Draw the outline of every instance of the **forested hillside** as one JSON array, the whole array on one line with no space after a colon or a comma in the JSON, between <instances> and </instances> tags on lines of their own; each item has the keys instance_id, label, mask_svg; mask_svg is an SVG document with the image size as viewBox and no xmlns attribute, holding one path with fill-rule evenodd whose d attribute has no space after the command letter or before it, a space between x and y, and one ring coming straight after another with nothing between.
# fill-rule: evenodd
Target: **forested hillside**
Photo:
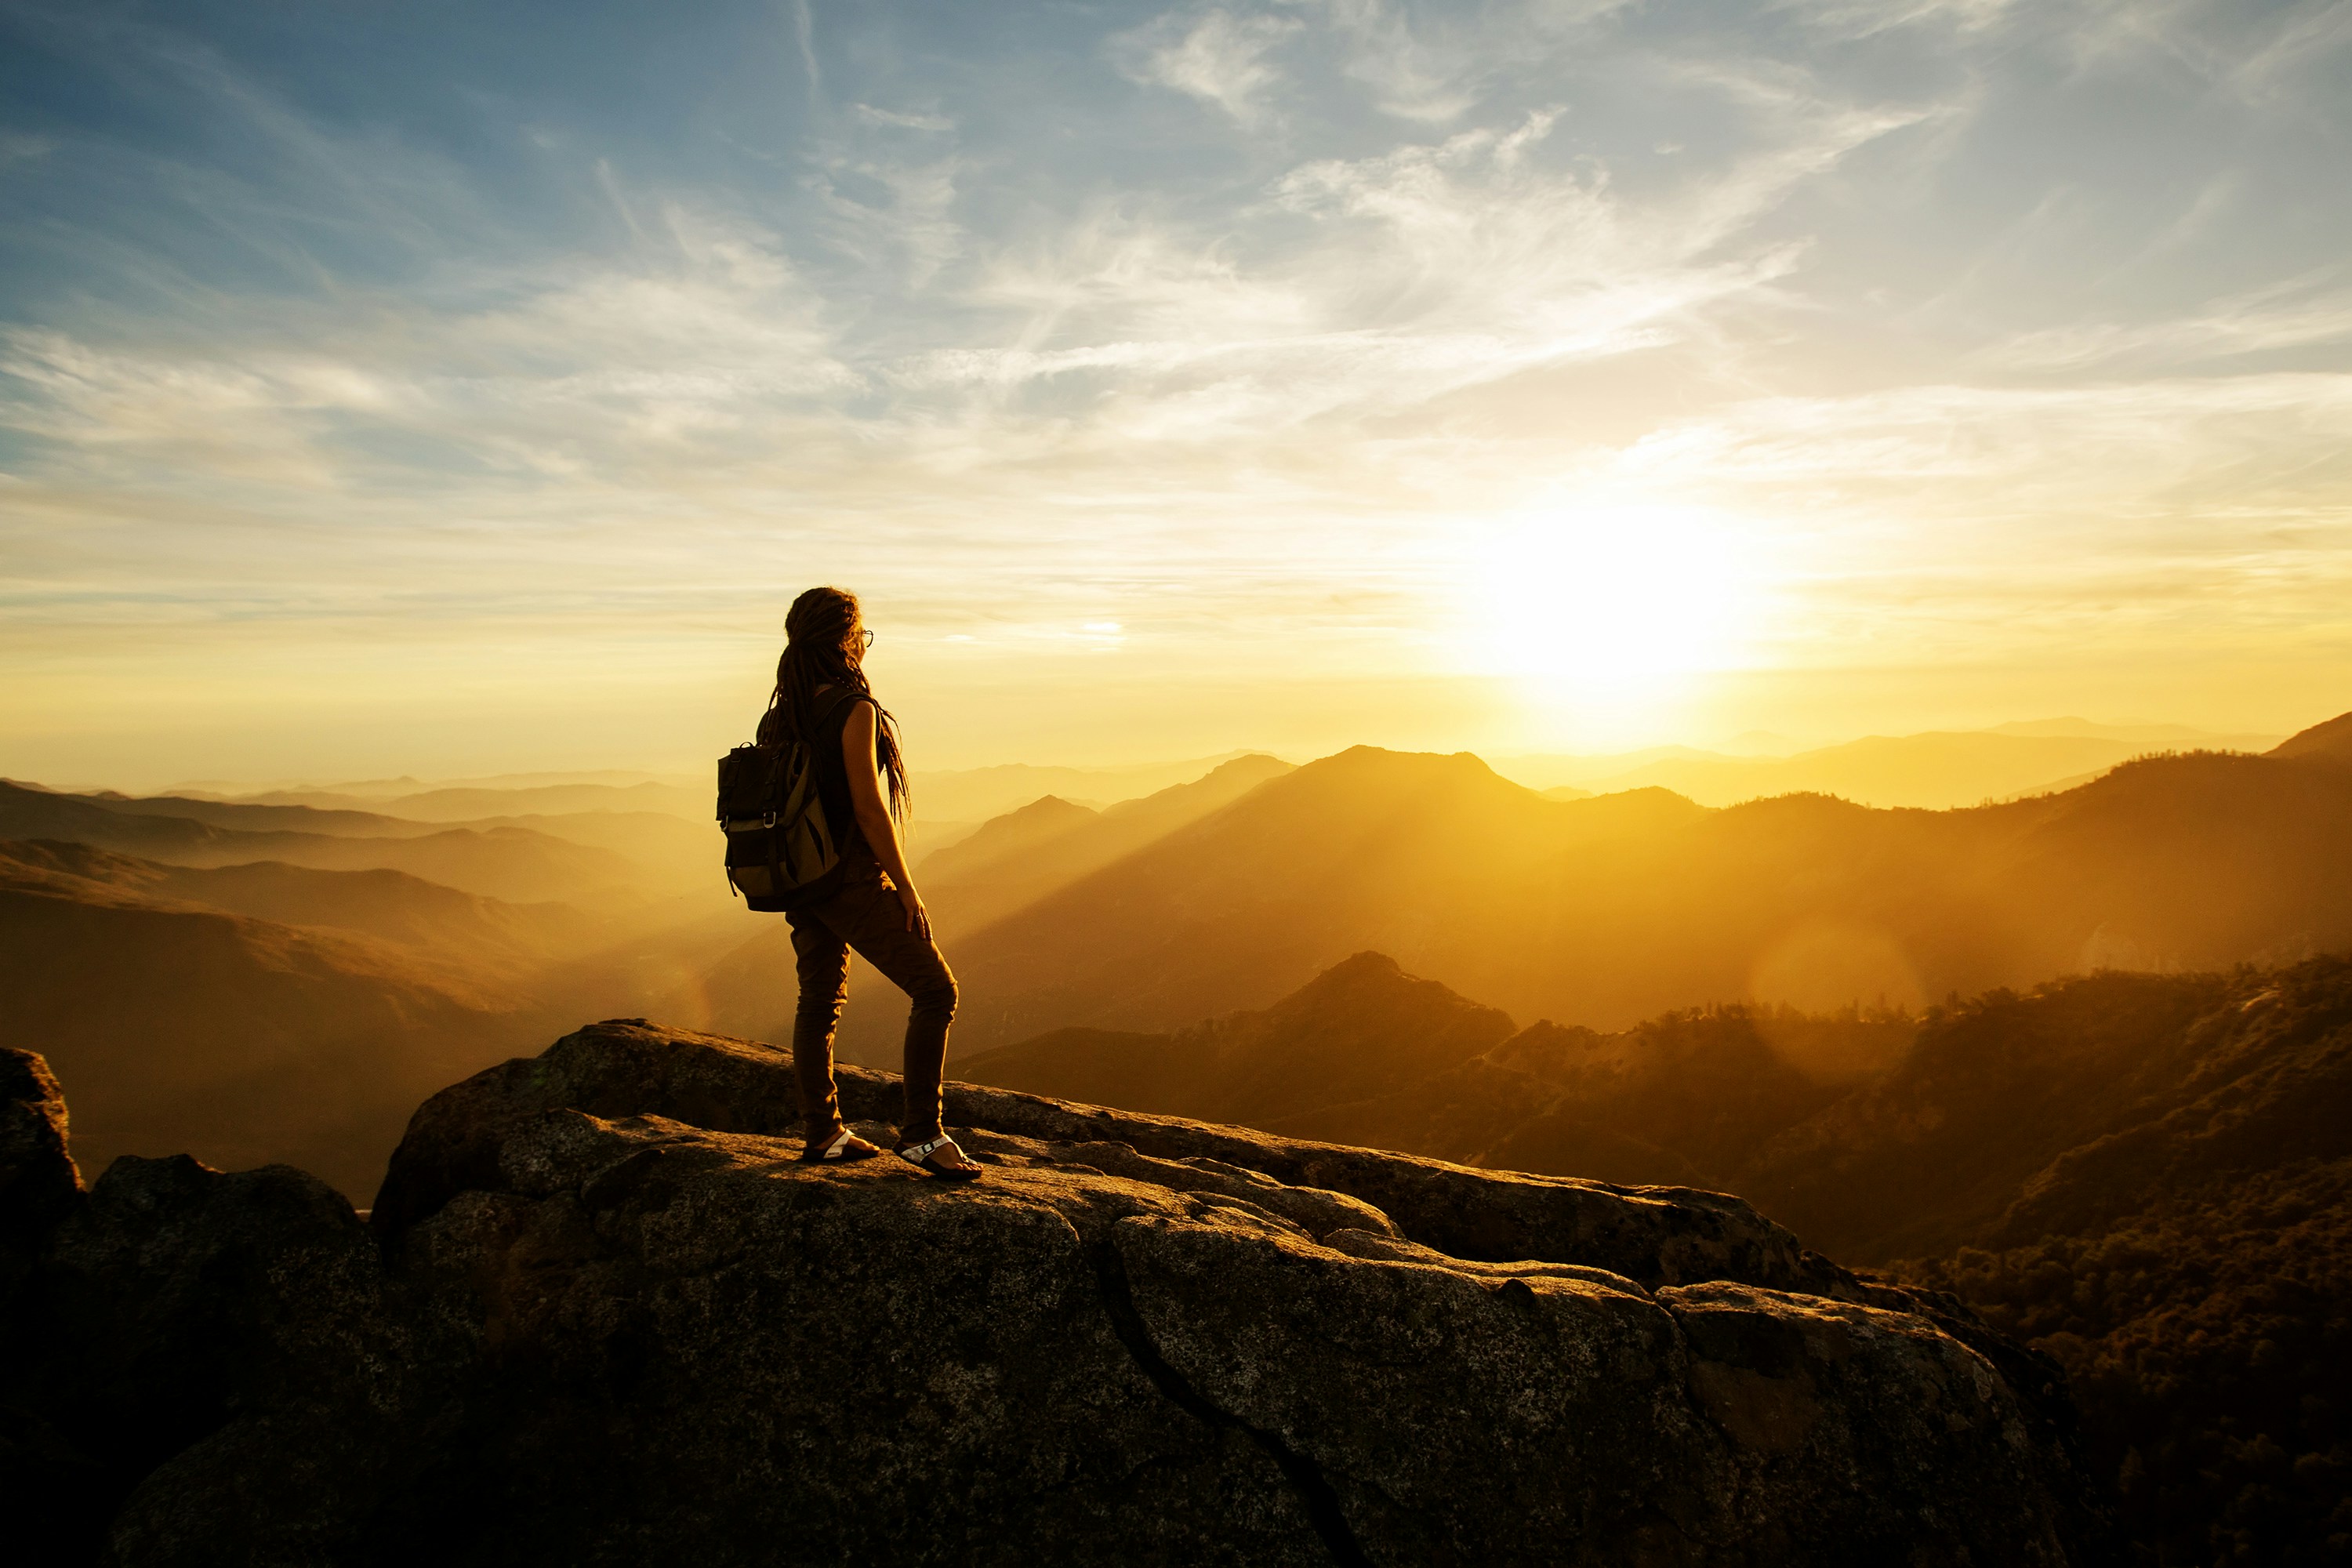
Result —
<instances>
[{"instance_id":1,"label":"forested hillside","mask_svg":"<svg viewBox=\"0 0 2352 1568\"><path fill-rule=\"evenodd\" d=\"M2108 1104L2078 1128L2079 1140L2036 1165L1989 1221L1946 1208L1936 1252L1892 1264L1892 1272L1958 1293L2001 1330L2049 1351L2067 1367L2086 1413L2092 1463L2115 1481L2128 1531L2159 1562L2340 1563L2352 1556L2352 962L2335 960L2205 982L2111 978L2099 1000L2124 1004L2120 1021L2094 1049L2121 1070L2082 1077ZM2042 1037L2043 1010L2075 1012L2086 999L2070 986L2049 997L1990 998L1926 1041L1925 1072L1949 1080L1994 1040ZM1960 1148L1939 1161L1916 1149L1920 1165L1991 1188L1990 1170L2022 1168L2023 1138L2002 1138L1985 1117L1983 1154ZM1908 1142L1874 1117L1852 1129L1896 1145ZM1915 1181L1889 1196L1936 1212Z\"/></svg>"}]
</instances>

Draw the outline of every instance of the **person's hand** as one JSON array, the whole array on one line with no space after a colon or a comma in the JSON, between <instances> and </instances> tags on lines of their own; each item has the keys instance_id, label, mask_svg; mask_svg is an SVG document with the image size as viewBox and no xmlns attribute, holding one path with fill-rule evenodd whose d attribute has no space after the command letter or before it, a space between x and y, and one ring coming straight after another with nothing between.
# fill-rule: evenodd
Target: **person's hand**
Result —
<instances>
[{"instance_id":1,"label":"person's hand","mask_svg":"<svg viewBox=\"0 0 2352 1568\"><path fill-rule=\"evenodd\" d=\"M900 886L897 890L905 915L907 930L928 941L932 937L927 909L919 895L911 887Z\"/></svg>"}]
</instances>

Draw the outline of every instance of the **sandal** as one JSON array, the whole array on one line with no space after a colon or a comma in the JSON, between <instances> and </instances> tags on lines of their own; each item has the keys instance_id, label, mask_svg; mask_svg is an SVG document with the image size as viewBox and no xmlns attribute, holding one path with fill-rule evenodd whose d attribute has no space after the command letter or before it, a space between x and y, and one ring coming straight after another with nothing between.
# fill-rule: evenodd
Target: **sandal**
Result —
<instances>
[{"instance_id":1,"label":"sandal","mask_svg":"<svg viewBox=\"0 0 2352 1568\"><path fill-rule=\"evenodd\" d=\"M932 1157L944 1149L951 1149L961 1155L964 1153L950 1136L943 1133L939 1137L913 1144L901 1143L893 1151L899 1157L934 1178L951 1181L972 1181L980 1178L982 1170L975 1163L962 1168L934 1163Z\"/></svg>"},{"instance_id":2,"label":"sandal","mask_svg":"<svg viewBox=\"0 0 2352 1568\"><path fill-rule=\"evenodd\" d=\"M802 1163L845 1163L869 1158L883 1152L879 1146L860 1137L845 1126L840 1131L822 1143L812 1142L806 1145L800 1158Z\"/></svg>"}]
</instances>

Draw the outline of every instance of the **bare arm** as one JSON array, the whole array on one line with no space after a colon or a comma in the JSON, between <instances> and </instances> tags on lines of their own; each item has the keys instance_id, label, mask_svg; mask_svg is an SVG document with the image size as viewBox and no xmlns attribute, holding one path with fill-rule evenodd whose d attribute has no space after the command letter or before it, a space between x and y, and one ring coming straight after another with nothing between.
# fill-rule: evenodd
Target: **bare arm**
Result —
<instances>
[{"instance_id":1,"label":"bare arm","mask_svg":"<svg viewBox=\"0 0 2352 1568\"><path fill-rule=\"evenodd\" d=\"M842 731L844 761L856 818L866 841L896 888L907 919L907 929L929 939L930 932L927 911L913 885L896 822L889 813L877 760L875 710L871 702L855 701Z\"/></svg>"}]
</instances>

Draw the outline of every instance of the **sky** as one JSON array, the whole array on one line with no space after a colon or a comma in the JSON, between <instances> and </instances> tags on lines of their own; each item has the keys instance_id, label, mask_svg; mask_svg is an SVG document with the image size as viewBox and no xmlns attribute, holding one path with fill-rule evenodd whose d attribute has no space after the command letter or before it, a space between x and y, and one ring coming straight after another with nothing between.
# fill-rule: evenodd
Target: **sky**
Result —
<instances>
[{"instance_id":1,"label":"sky","mask_svg":"<svg viewBox=\"0 0 2352 1568\"><path fill-rule=\"evenodd\" d=\"M1776 0L1734 3L847 4L0 3L0 774L66 784L709 765L762 705L791 596L819 581L857 590L877 635L870 668L919 766L1138 761L1260 746L1303 758L1358 742L1507 754L1774 734L1806 742L2069 714L2285 733L2352 705L2352 0Z\"/></svg>"}]
</instances>

